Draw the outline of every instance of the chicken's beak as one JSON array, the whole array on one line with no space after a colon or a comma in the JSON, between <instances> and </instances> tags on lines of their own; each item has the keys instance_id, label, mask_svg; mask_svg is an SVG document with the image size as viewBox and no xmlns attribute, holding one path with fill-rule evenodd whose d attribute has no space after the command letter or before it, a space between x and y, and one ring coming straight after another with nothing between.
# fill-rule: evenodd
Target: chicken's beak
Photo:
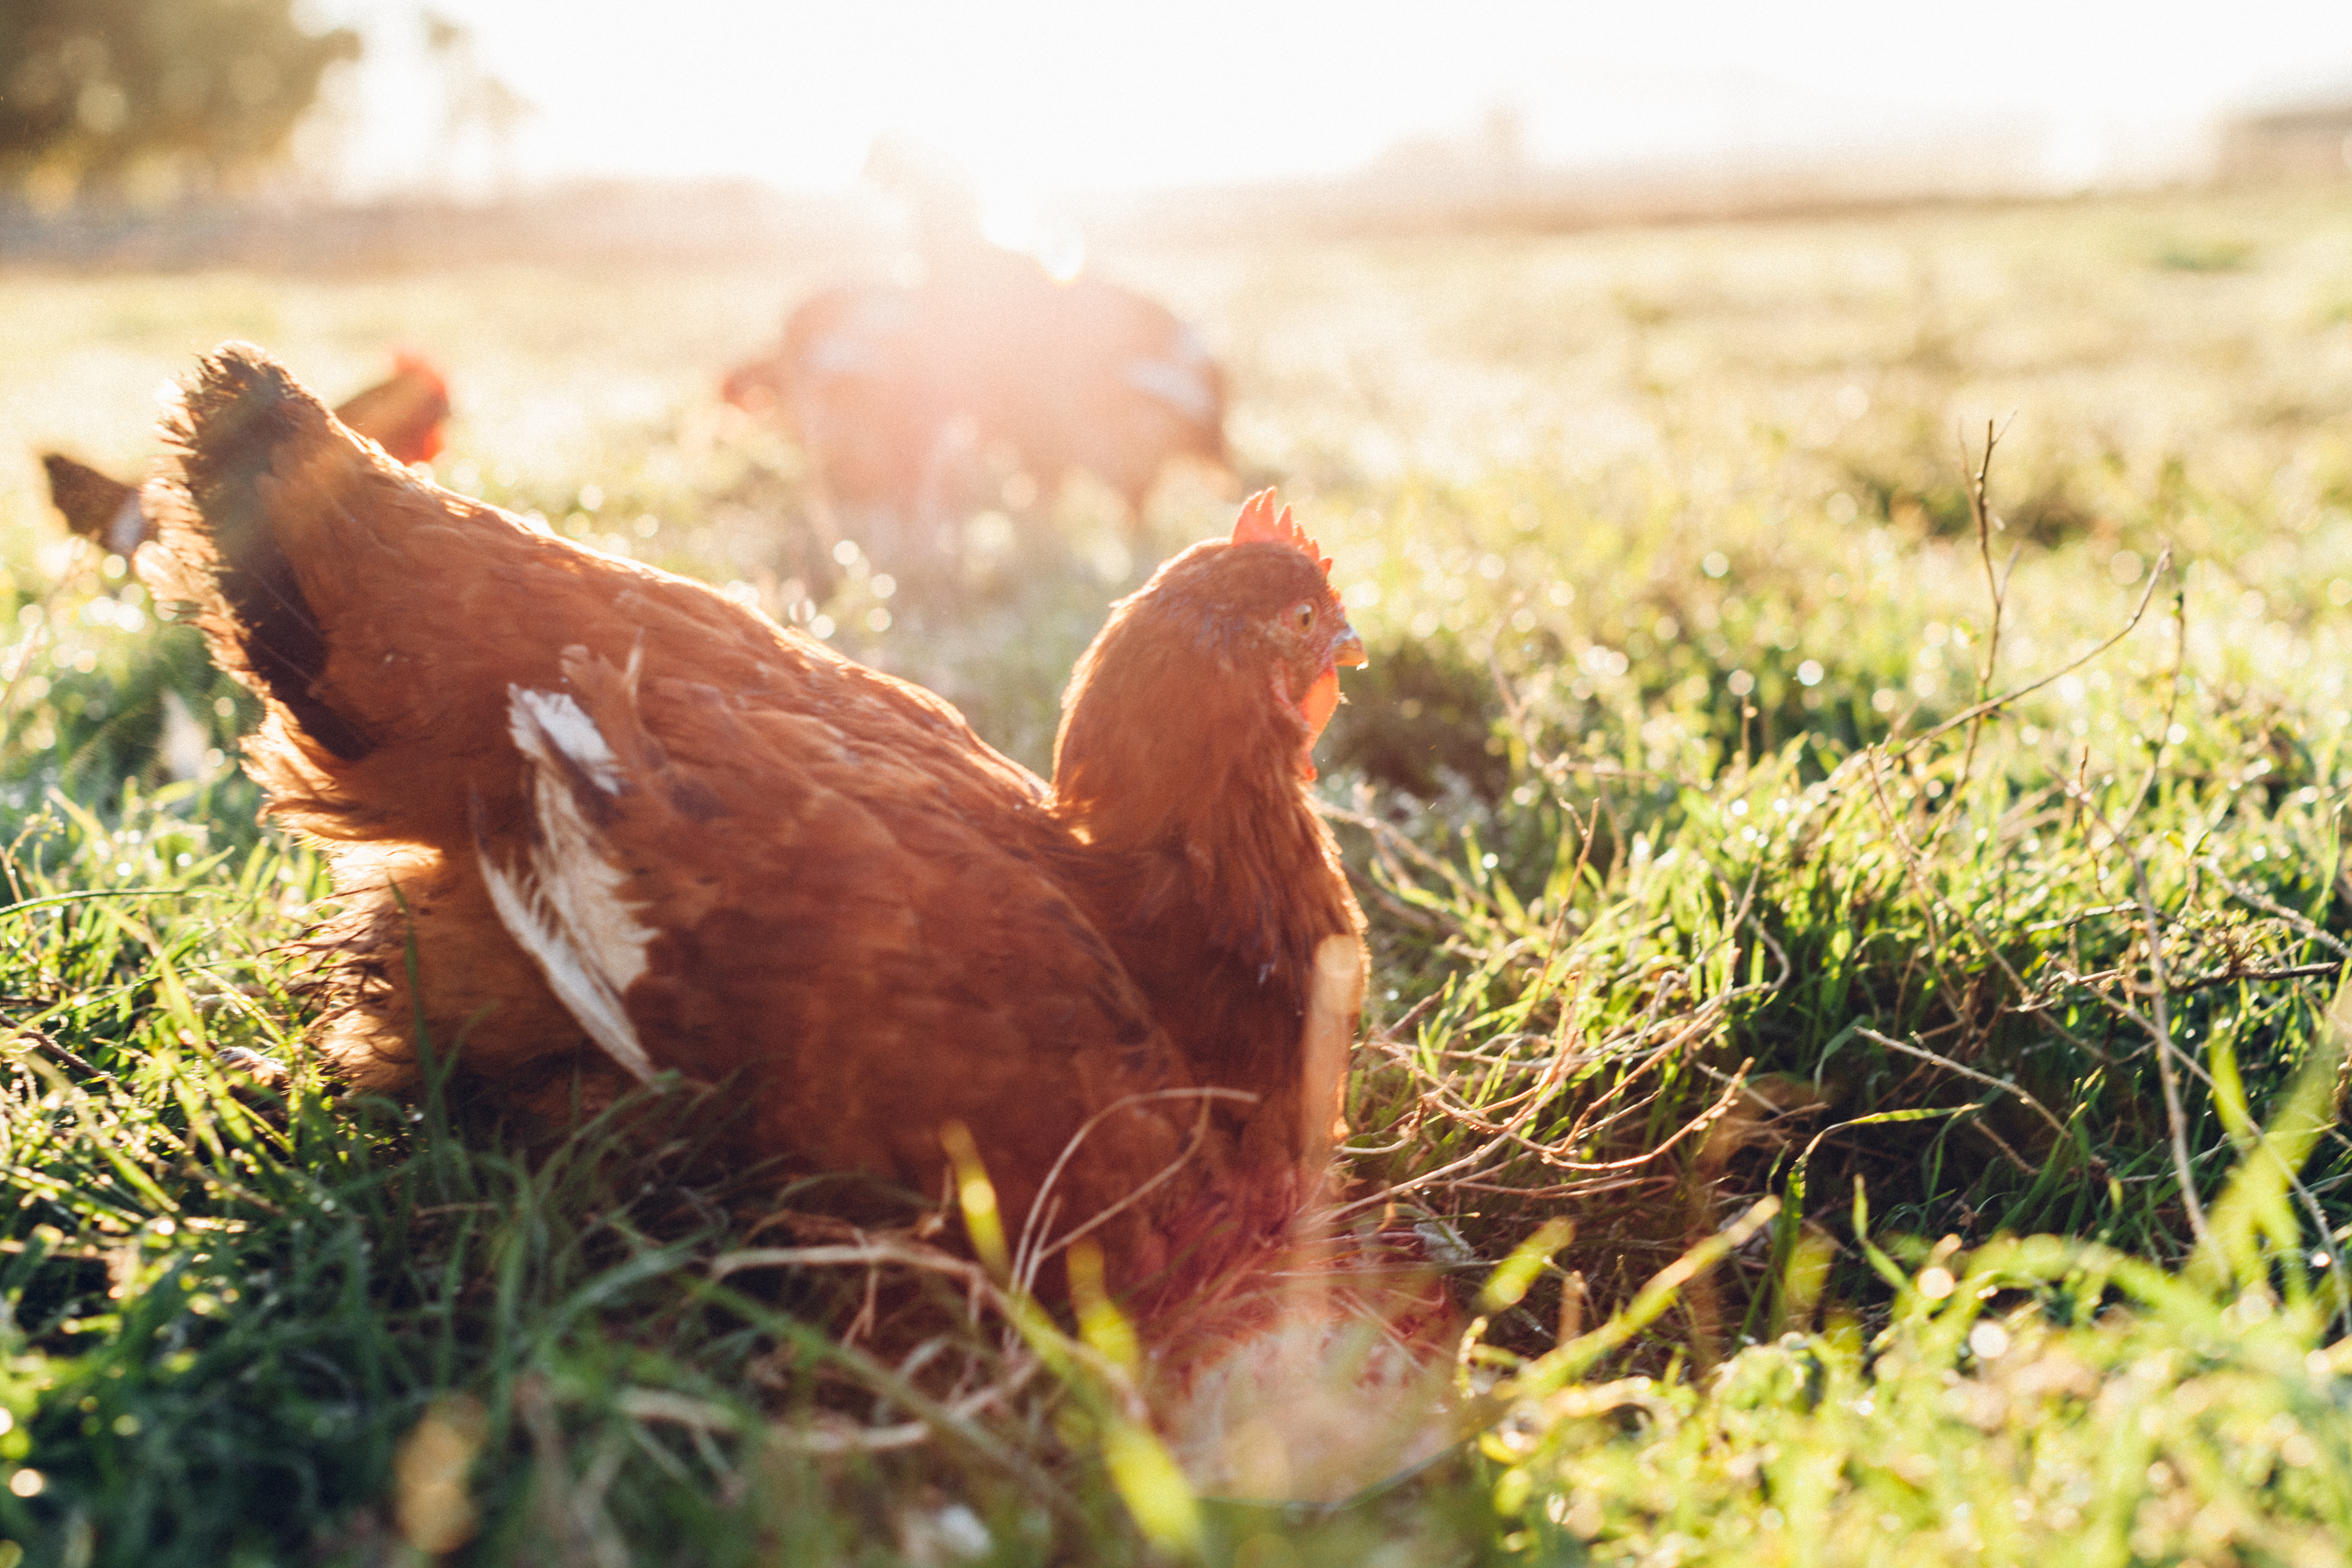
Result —
<instances>
[{"instance_id":1,"label":"chicken's beak","mask_svg":"<svg viewBox=\"0 0 2352 1568\"><path fill-rule=\"evenodd\" d=\"M1307 728L1307 741L1298 756L1299 778L1311 783L1318 775L1311 758L1311 750L1342 701L1338 672L1340 666L1360 667L1369 664L1368 653L1360 636L1343 621L1330 646L1326 665L1302 695L1295 700L1296 710Z\"/></svg>"}]
</instances>

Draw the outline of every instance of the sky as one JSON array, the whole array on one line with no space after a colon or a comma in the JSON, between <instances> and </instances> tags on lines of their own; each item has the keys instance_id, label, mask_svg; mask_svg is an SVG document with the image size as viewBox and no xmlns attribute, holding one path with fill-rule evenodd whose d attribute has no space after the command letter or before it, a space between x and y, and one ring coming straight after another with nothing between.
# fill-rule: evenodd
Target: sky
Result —
<instances>
[{"instance_id":1,"label":"sky","mask_svg":"<svg viewBox=\"0 0 2352 1568\"><path fill-rule=\"evenodd\" d=\"M526 183L583 175L749 176L793 190L849 189L877 133L896 129L948 149L992 186L1045 195L1345 174L1413 136L1468 136L1497 107L1517 114L1532 160L1565 167L1798 153L2000 127L2041 140L2058 184L2154 178L2197 156L2214 116L2234 106L2320 92L2352 98L2352 0L1978 0L1968 7L1889 0L1197 0L1144 5L1115 0L838 0L833 4L710 0L433 0L433 9L469 29L474 58L532 106L508 146L509 167ZM441 141L442 104L414 0L312 0L317 16L360 26L369 52L345 92L341 163L355 191L400 190L488 167L488 140Z\"/></svg>"}]
</instances>

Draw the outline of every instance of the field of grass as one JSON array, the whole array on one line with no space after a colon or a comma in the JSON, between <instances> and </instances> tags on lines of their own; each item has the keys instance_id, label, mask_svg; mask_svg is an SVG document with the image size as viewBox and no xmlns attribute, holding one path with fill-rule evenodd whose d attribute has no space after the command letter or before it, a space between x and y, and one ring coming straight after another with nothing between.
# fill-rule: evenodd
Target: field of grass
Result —
<instances>
[{"instance_id":1,"label":"field of grass","mask_svg":"<svg viewBox=\"0 0 2352 1568\"><path fill-rule=\"evenodd\" d=\"M0 1564L1116 1563L2334 1563L2352 1527L2352 1310L2336 1250L2352 1232L2339 980L2352 935L2341 836L2352 766L2352 200L2282 192L1725 227L1137 254L1102 261L1198 321L1232 368L1242 479L1280 483L1323 542L1373 655L1324 745L1324 788L1373 922L1374 1015L1352 1084L1346 1225L1412 1226L1476 1317L1461 1374L1481 1431L1441 1462L1339 1507L1253 1505L1138 1479L1112 1375L1044 1327L982 1323L908 1369L837 1331L861 1282L825 1270L738 1272L773 1195L699 1157L701 1113L675 1090L554 1135L455 1106L345 1095L303 1053L319 862L259 825L233 751L253 708L123 568L67 540L39 489L39 445L135 472L147 459L157 384L225 336L262 342L331 399L373 378L394 342L441 358L460 402L442 481L731 592L954 699L991 741L1044 768L1059 684L1113 598L1142 577L1097 491L976 515L954 581L898 580L881 543L824 537L792 446L715 405L715 379L822 270L622 272L580 264L325 281L244 276L0 279L0 632L6 751L0 762ZM1230 505L1197 477L1163 489L1151 526L1166 548L1230 525Z\"/></svg>"}]
</instances>

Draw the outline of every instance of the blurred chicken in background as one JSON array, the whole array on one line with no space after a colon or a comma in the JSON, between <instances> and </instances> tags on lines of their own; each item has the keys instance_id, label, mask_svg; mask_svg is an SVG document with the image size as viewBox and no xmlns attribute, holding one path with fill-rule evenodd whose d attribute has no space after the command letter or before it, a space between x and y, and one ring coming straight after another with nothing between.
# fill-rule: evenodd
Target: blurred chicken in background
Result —
<instances>
[{"instance_id":1,"label":"blurred chicken in background","mask_svg":"<svg viewBox=\"0 0 2352 1568\"><path fill-rule=\"evenodd\" d=\"M960 169L886 138L869 161L868 176L908 201L923 275L918 285L845 285L816 294L790 313L779 343L727 375L722 393L733 405L782 419L818 468L826 500L840 512L877 519L882 537L901 532L911 555L942 551L945 531L981 495L984 456L1006 447L1048 500L1081 470L1100 479L1125 505L1131 543L1140 545L1144 506L1165 468L1183 458L1224 468L1225 380L1201 337L1165 307L1129 289L1085 273L1060 279L1033 258L992 244L980 230L978 200Z\"/></svg>"}]
</instances>

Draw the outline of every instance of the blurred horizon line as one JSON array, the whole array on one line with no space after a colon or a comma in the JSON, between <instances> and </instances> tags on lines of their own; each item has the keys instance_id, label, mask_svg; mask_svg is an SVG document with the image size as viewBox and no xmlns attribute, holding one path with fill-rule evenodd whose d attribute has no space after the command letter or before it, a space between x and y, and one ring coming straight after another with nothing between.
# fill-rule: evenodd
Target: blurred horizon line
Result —
<instances>
[{"instance_id":1,"label":"blurred horizon line","mask_svg":"<svg viewBox=\"0 0 2352 1568\"><path fill-rule=\"evenodd\" d=\"M1499 123L1469 136L1408 136L1350 173L1070 190L991 209L990 237L1043 258L1050 251L1247 237L1337 238L1455 232L1565 232L1623 225L1756 220L1950 205L2030 203L2290 181L2320 184L2352 181L2352 89L2331 100L2284 101L2125 146L2086 141L2084 129L2023 113L1989 118L1979 125L1881 137L1865 147L1759 145L1732 156L1676 154L1538 162ZM635 256L752 256L788 251L850 258L904 252L904 204L873 186L798 186L749 174L579 174L482 185L385 191L355 197L316 181L286 181L241 195L143 208L120 202L85 203L46 213L0 199L0 263L183 266L270 258L318 266L422 264L443 246L471 256L561 254L588 249Z\"/></svg>"}]
</instances>

